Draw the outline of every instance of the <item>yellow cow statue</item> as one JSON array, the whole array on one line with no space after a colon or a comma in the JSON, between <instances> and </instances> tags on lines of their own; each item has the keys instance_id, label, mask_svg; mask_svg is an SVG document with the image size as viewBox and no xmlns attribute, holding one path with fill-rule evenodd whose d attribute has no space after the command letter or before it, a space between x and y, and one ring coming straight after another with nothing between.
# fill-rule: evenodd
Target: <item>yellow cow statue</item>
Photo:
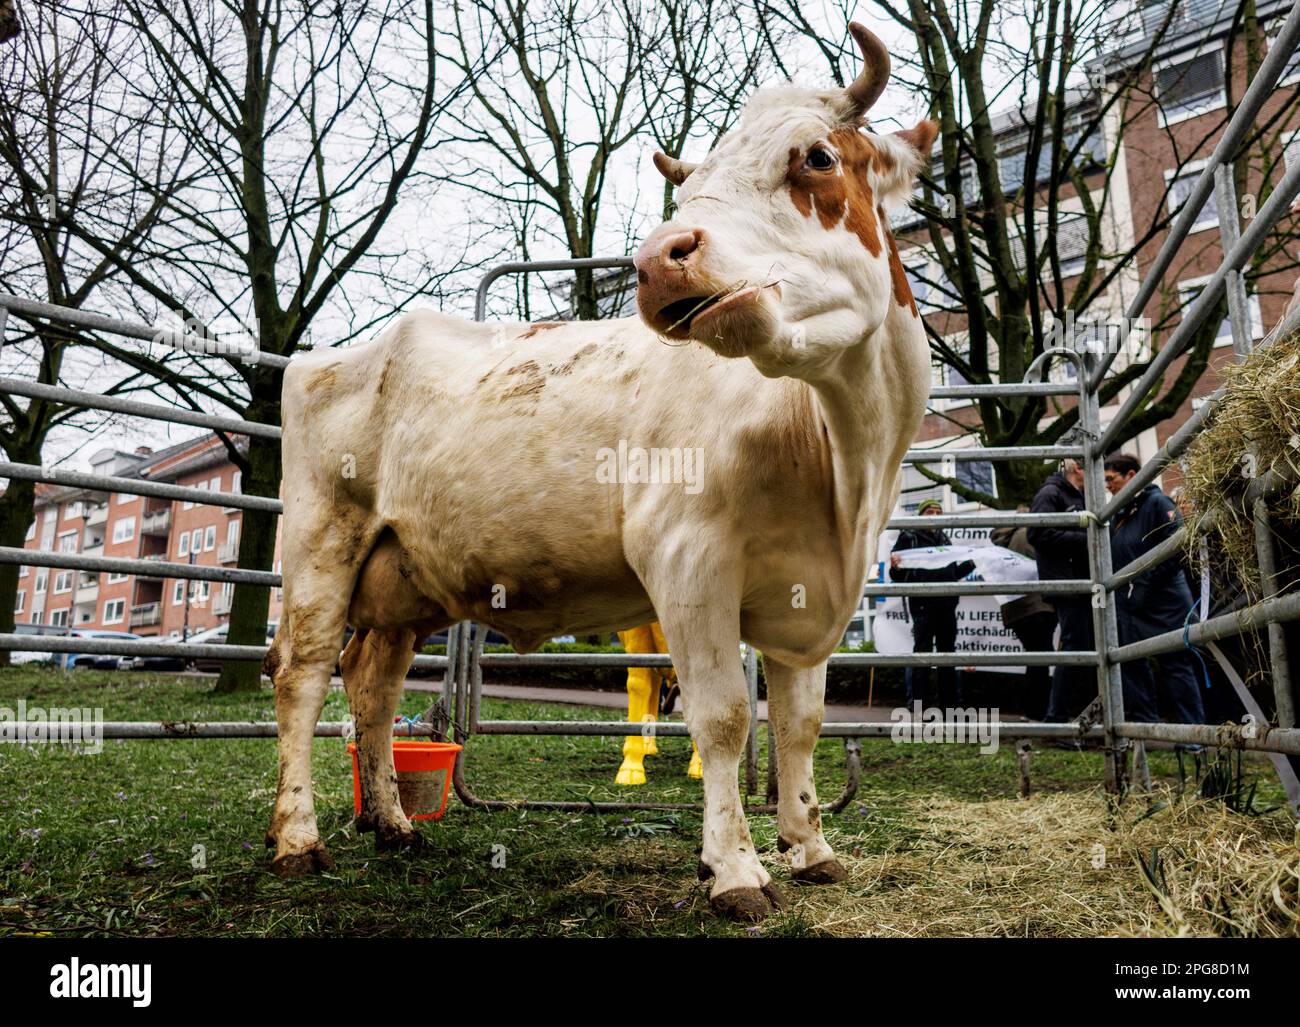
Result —
<instances>
[{"instance_id":1,"label":"yellow cow statue","mask_svg":"<svg viewBox=\"0 0 1300 1027\"><path fill-rule=\"evenodd\" d=\"M628 722L642 724L656 721L661 687L666 683L670 686L675 680L675 670L645 667L629 667L627 676ZM626 736L623 749L623 760L616 777L617 785L642 785L646 783L644 757L658 754L656 740L651 732ZM659 622L617 633L626 653L668 653L668 648ZM702 779L702 766L698 750L692 742L692 755L687 774L694 779Z\"/></svg>"}]
</instances>

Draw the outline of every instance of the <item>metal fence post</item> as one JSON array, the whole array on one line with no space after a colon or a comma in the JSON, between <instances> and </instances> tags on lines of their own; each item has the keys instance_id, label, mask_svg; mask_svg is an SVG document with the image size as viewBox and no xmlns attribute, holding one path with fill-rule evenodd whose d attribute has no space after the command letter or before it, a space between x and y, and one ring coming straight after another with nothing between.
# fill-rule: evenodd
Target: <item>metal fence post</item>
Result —
<instances>
[{"instance_id":1,"label":"metal fence post","mask_svg":"<svg viewBox=\"0 0 1300 1027\"><path fill-rule=\"evenodd\" d=\"M1087 531L1090 573L1093 584L1093 623L1099 698L1102 704L1105 754L1104 786L1107 792L1122 796L1127 784L1127 740L1119 736L1116 728L1124 719L1121 667L1111 661L1111 653L1118 645L1117 598L1106 590L1104 583L1112 574L1112 558L1109 526L1097 518L1106 505L1104 470L1105 455L1097 446L1101 436L1099 398L1090 380L1086 361L1079 371L1081 387L1081 408L1080 423L1084 437L1083 469L1085 478L1085 506L1088 513Z\"/></svg>"}]
</instances>

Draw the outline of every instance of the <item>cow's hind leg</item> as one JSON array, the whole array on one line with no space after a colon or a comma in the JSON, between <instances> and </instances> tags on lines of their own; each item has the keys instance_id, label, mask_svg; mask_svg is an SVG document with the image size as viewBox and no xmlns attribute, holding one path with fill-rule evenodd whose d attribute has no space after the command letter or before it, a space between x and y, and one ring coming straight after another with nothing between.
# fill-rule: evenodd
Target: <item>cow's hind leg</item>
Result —
<instances>
[{"instance_id":1,"label":"cow's hind leg","mask_svg":"<svg viewBox=\"0 0 1300 1027\"><path fill-rule=\"evenodd\" d=\"M400 701L404 679L413 659L417 632L410 628L359 630L350 640L340 662L355 726L361 797L361 810L356 822L358 832L375 831L378 850L421 847L422 839L401 808L392 751L393 718Z\"/></svg>"},{"instance_id":2,"label":"cow's hind leg","mask_svg":"<svg viewBox=\"0 0 1300 1027\"><path fill-rule=\"evenodd\" d=\"M311 756L314 733L342 642L348 604L360 563L372 546L375 534L344 515L329 523L311 522L311 531L285 531L284 547L286 606L283 621L265 665L274 682L278 729L279 775L276 803L266 841L276 849L271 869L284 876L294 876L329 868L332 864L320 839L314 806L311 772Z\"/></svg>"},{"instance_id":3,"label":"cow's hind leg","mask_svg":"<svg viewBox=\"0 0 1300 1027\"><path fill-rule=\"evenodd\" d=\"M826 663L807 669L795 669L766 656L763 663L767 677L769 718L775 731L779 791L778 810L778 846L791 866L793 880L807 884L827 884L845 880L847 875L823 835L818 801L813 776L813 754L822 725L824 702Z\"/></svg>"}]
</instances>

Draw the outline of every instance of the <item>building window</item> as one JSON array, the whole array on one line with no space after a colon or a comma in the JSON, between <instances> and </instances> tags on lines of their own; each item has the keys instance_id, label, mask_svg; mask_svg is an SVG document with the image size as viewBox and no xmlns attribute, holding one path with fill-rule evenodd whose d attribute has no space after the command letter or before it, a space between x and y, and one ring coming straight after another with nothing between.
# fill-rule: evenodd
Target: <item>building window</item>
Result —
<instances>
[{"instance_id":1,"label":"building window","mask_svg":"<svg viewBox=\"0 0 1300 1027\"><path fill-rule=\"evenodd\" d=\"M17 590L15 594L15 602L14 613L19 614L23 612L25 601L25 590Z\"/></svg>"},{"instance_id":2,"label":"building window","mask_svg":"<svg viewBox=\"0 0 1300 1027\"><path fill-rule=\"evenodd\" d=\"M1168 202L1170 214L1175 215L1179 212L1190 195L1205 165L1206 161L1199 161L1188 165L1180 171L1166 171L1165 175L1168 186ZM1219 223L1216 192L1212 189L1209 193L1190 231L1194 233L1207 229L1217 227Z\"/></svg>"},{"instance_id":3,"label":"building window","mask_svg":"<svg viewBox=\"0 0 1300 1027\"><path fill-rule=\"evenodd\" d=\"M107 581L108 584L112 584L124 582L128 580L130 576L125 573L113 571L108 574Z\"/></svg>"},{"instance_id":4,"label":"building window","mask_svg":"<svg viewBox=\"0 0 1300 1027\"><path fill-rule=\"evenodd\" d=\"M35 538L36 532L36 520L34 519L29 526L26 534L25 539L29 541Z\"/></svg>"},{"instance_id":5,"label":"building window","mask_svg":"<svg viewBox=\"0 0 1300 1027\"><path fill-rule=\"evenodd\" d=\"M189 555L189 536L188 532L179 533L177 554L180 558Z\"/></svg>"},{"instance_id":6,"label":"building window","mask_svg":"<svg viewBox=\"0 0 1300 1027\"><path fill-rule=\"evenodd\" d=\"M121 543L129 541L134 538L135 525L136 522L134 516L116 520L113 529L113 543Z\"/></svg>"},{"instance_id":7,"label":"building window","mask_svg":"<svg viewBox=\"0 0 1300 1027\"><path fill-rule=\"evenodd\" d=\"M50 623L54 626L66 627L68 623L68 618L69 610L66 608L52 611Z\"/></svg>"},{"instance_id":8,"label":"building window","mask_svg":"<svg viewBox=\"0 0 1300 1027\"><path fill-rule=\"evenodd\" d=\"M58 551L66 553L75 553L77 550L77 531L62 533L58 539Z\"/></svg>"},{"instance_id":9,"label":"building window","mask_svg":"<svg viewBox=\"0 0 1300 1027\"><path fill-rule=\"evenodd\" d=\"M190 545L191 552L196 553L201 552L202 528L196 528L191 532Z\"/></svg>"},{"instance_id":10,"label":"building window","mask_svg":"<svg viewBox=\"0 0 1300 1027\"><path fill-rule=\"evenodd\" d=\"M216 530L215 526L211 525L204 530L203 547L204 552L215 549L216 539Z\"/></svg>"},{"instance_id":11,"label":"building window","mask_svg":"<svg viewBox=\"0 0 1300 1027\"><path fill-rule=\"evenodd\" d=\"M233 547L237 544L239 536L239 528L240 522L237 520L228 521L227 530L227 545Z\"/></svg>"},{"instance_id":12,"label":"building window","mask_svg":"<svg viewBox=\"0 0 1300 1027\"><path fill-rule=\"evenodd\" d=\"M43 624L44 610L34 610L30 619L30 623L35 624Z\"/></svg>"},{"instance_id":13,"label":"building window","mask_svg":"<svg viewBox=\"0 0 1300 1027\"><path fill-rule=\"evenodd\" d=\"M18 577L22 578L27 576L29 572L29 565L20 565Z\"/></svg>"},{"instance_id":14,"label":"building window","mask_svg":"<svg viewBox=\"0 0 1300 1027\"><path fill-rule=\"evenodd\" d=\"M107 624L123 622L125 614L125 599L116 599L105 602L103 614L103 623Z\"/></svg>"},{"instance_id":15,"label":"building window","mask_svg":"<svg viewBox=\"0 0 1300 1027\"><path fill-rule=\"evenodd\" d=\"M1154 72L1156 97L1166 124L1205 113L1224 103L1224 77L1221 53L1217 50L1212 50L1197 56L1159 67Z\"/></svg>"},{"instance_id":16,"label":"building window","mask_svg":"<svg viewBox=\"0 0 1300 1027\"><path fill-rule=\"evenodd\" d=\"M1209 276L1203 278L1181 282L1178 287L1180 309L1187 309L1195 300L1209 280ZM1248 293L1247 300L1251 337L1256 340L1264 336L1263 318L1258 295ZM1214 342L1214 347L1229 346L1233 343L1230 317L1225 317L1220 324Z\"/></svg>"},{"instance_id":17,"label":"building window","mask_svg":"<svg viewBox=\"0 0 1300 1027\"><path fill-rule=\"evenodd\" d=\"M61 571L56 575L53 590L54 594L65 593L71 591L73 579L73 571Z\"/></svg>"},{"instance_id":18,"label":"building window","mask_svg":"<svg viewBox=\"0 0 1300 1027\"><path fill-rule=\"evenodd\" d=\"M210 479L208 485L209 491L218 493L221 492L221 479L219 475Z\"/></svg>"},{"instance_id":19,"label":"building window","mask_svg":"<svg viewBox=\"0 0 1300 1027\"><path fill-rule=\"evenodd\" d=\"M210 583L206 581L194 582L194 590L192 594L192 603L199 605L203 605L207 603L210 592Z\"/></svg>"},{"instance_id":20,"label":"building window","mask_svg":"<svg viewBox=\"0 0 1300 1027\"><path fill-rule=\"evenodd\" d=\"M186 581L176 581L174 584L172 604L179 605L184 602Z\"/></svg>"},{"instance_id":21,"label":"building window","mask_svg":"<svg viewBox=\"0 0 1300 1027\"><path fill-rule=\"evenodd\" d=\"M233 475L231 489L232 493L238 494L241 492L242 478L242 471L236 470Z\"/></svg>"},{"instance_id":22,"label":"building window","mask_svg":"<svg viewBox=\"0 0 1300 1027\"><path fill-rule=\"evenodd\" d=\"M997 495L996 481L992 463L988 461L956 461L955 466L955 480L964 486L993 496Z\"/></svg>"},{"instance_id":23,"label":"building window","mask_svg":"<svg viewBox=\"0 0 1300 1027\"><path fill-rule=\"evenodd\" d=\"M45 593L47 588L48 573L47 569L42 568L37 571L35 580L34 593Z\"/></svg>"}]
</instances>

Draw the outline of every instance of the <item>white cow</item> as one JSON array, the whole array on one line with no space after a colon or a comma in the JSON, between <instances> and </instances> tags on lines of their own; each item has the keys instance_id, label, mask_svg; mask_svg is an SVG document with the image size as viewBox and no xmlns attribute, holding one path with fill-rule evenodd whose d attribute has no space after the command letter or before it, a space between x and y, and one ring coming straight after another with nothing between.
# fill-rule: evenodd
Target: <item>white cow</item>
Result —
<instances>
[{"instance_id":1,"label":"white cow","mask_svg":"<svg viewBox=\"0 0 1300 1027\"><path fill-rule=\"evenodd\" d=\"M593 323L478 325L428 311L405 314L372 344L296 358L284 375L283 622L266 663L276 687L280 774L269 838L276 870L291 875L329 866L315 818L310 771L312 737L346 620L357 630L341 661L358 736L363 797L359 826L387 848L419 841L399 805L390 748L391 722L414 648L431 631L469 618L488 624L526 653L558 634L597 634L660 620L679 673L686 722L702 756L705 809L700 874L712 878L711 903L724 916L757 919L784 903L751 840L736 781L750 713L737 644L743 639L763 652L779 756L779 844L797 881L823 884L845 878L821 829L812 758L822 719L826 663L860 601L868 561L899 492L901 459L923 415L930 379L927 343L885 216L886 207L905 201L938 129L931 121L885 137L864 129L864 113L886 86L890 58L879 38L853 24L865 67L848 89L759 91L738 124L697 167L656 154L654 163L680 188L678 214L650 234L635 256L641 318Z\"/></svg>"}]
</instances>

